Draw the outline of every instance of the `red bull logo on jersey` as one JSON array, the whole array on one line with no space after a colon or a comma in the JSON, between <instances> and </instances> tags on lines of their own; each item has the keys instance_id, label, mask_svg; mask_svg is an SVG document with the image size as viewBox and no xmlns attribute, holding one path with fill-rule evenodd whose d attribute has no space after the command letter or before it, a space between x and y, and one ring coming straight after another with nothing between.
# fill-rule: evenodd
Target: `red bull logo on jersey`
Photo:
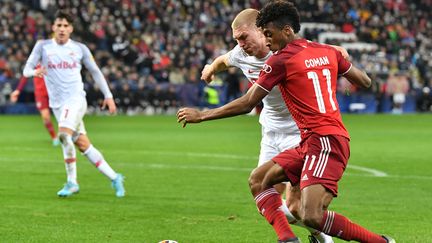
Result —
<instances>
[{"instance_id":1,"label":"red bull logo on jersey","mask_svg":"<svg viewBox=\"0 0 432 243\"><path fill-rule=\"evenodd\" d=\"M326 65L330 64L327 56L323 56L323 57L314 58L306 60L305 59L305 64L307 68L309 68L313 67Z\"/></svg>"},{"instance_id":2,"label":"red bull logo on jersey","mask_svg":"<svg viewBox=\"0 0 432 243\"><path fill-rule=\"evenodd\" d=\"M265 63L262 69L262 71L266 72L264 73L268 73L272 72L272 67L270 65L266 64Z\"/></svg>"},{"instance_id":3,"label":"red bull logo on jersey","mask_svg":"<svg viewBox=\"0 0 432 243\"><path fill-rule=\"evenodd\" d=\"M50 69L73 69L78 67L78 66L77 62L73 62L71 63L64 61L57 63L53 63L49 61L47 66L49 70Z\"/></svg>"}]
</instances>

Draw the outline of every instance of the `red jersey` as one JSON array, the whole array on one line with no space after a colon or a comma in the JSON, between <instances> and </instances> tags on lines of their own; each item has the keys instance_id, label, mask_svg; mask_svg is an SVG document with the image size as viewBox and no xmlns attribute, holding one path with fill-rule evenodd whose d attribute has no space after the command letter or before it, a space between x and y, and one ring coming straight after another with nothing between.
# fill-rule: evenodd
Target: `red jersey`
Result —
<instances>
[{"instance_id":1,"label":"red jersey","mask_svg":"<svg viewBox=\"0 0 432 243\"><path fill-rule=\"evenodd\" d=\"M256 83L266 90L271 91L274 86L279 85L283 98L297 125L301 131L302 137L305 137L310 131L321 135L340 135L349 139L349 134L343 124L336 97L336 83L339 75L348 72L352 64L342 57L341 53L332 47L313 42L310 42L304 39L299 39L292 42L269 58L261 71L259 79Z\"/></svg>"}]
</instances>

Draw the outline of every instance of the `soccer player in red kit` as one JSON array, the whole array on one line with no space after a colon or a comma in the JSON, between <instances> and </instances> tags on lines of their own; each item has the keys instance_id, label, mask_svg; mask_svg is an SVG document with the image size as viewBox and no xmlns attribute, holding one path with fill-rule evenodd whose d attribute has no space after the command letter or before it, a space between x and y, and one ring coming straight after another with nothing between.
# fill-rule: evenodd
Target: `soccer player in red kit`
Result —
<instances>
[{"instance_id":1,"label":"soccer player in red kit","mask_svg":"<svg viewBox=\"0 0 432 243\"><path fill-rule=\"evenodd\" d=\"M54 127L52 123L51 118L49 107L49 103L47 91L44 80L43 78L35 76L33 79L34 83L34 93L36 105L37 109L38 109L45 127L47 130L52 140L53 145L56 146L60 144L55 131ZM22 76L16 89L11 93L10 98L11 102L14 103L17 101L19 96L27 81L27 77Z\"/></svg>"},{"instance_id":2,"label":"soccer player in red kit","mask_svg":"<svg viewBox=\"0 0 432 243\"><path fill-rule=\"evenodd\" d=\"M259 13L256 25L261 28L266 38L267 45L275 54L265 63L258 80L245 95L222 107L201 112L190 108L180 109L177 114L178 122L193 123L232 116L249 112L274 88L279 88L286 104L301 132L301 141L298 147L284 151L252 172L249 180L250 188L260 212L272 226L278 235L278 242L300 242L291 229L280 207L282 203L280 195L272 186L288 180L294 185L300 184L301 199L300 217L304 224L330 235L347 241L354 240L360 242L378 243L395 242L392 238L376 234L340 215L327 209L333 198L337 196L337 186L347 165L350 154L349 135L343 124L336 96L336 84L338 75L342 75L355 85L368 88L372 83L369 77L346 60L334 48L305 40L296 35L300 29L300 21L298 11L290 1L270 1Z\"/></svg>"}]
</instances>

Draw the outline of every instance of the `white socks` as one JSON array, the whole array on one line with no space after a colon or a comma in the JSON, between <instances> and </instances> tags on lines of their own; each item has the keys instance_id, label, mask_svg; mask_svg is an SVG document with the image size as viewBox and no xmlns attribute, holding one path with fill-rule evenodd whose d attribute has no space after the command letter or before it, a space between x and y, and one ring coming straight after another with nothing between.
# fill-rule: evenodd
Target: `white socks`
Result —
<instances>
[{"instance_id":1,"label":"white socks","mask_svg":"<svg viewBox=\"0 0 432 243\"><path fill-rule=\"evenodd\" d=\"M60 140L61 140L64 159L67 176L67 181L72 183L77 184L77 179L76 158L76 152L74 144L71 136L65 133L60 133L59 136Z\"/></svg>"},{"instance_id":2,"label":"white socks","mask_svg":"<svg viewBox=\"0 0 432 243\"><path fill-rule=\"evenodd\" d=\"M66 171L67 175L67 181L72 183L77 184L77 174L76 155L76 151L74 143L70 134L64 133L59 133L59 137L62 143L62 147L65 164ZM109 165L104 159L101 153L97 149L90 145L88 149L83 153L88 159L92 163L97 167L100 172L107 176L110 180L114 180L117 176L117 174Z\"/></svg>"},{"instance_id":3,"label":"white socks","mask_svg":"<svg viewBox=\"0 0 432 243\"><path fill-rule=\"evenodd\" d=\"M70 182L75 183L73 184L78 184L77 181L77 175L76 162L70 163L66 162L65 165L67 176L67 181Z\"/></svg>"},{"instance_id":4,"label":"white socks","mask_svg":"<svg viewBox=\"0 0 432 243\"><path fill-rule=\"evenodd\" d=\"M110 180L114 180L117 176L117 174L110 166L105 160L100 152L92 145L90 145L90 147L82 154L87 157L89 161L95 165L99 171L109 178Z\"/></svg>"}]
</instances>

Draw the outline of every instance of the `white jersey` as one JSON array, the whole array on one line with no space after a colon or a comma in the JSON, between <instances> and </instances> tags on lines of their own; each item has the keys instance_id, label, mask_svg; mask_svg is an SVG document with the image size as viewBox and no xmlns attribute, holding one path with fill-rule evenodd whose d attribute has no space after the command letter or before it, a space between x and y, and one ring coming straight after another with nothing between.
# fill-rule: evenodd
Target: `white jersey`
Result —
<instances>
[{"instance_id":1,"label":"white jersey","mask_svg":"<svg viewBox=\"0 0 432 243\"><path fill-rule=\"evenodd\" d=\"M299 130L296 124L287 108L278 88L273 88L263 100L264 107L260 115L259 121L260 123L266 131L271 131L279 133L300 134ZM271 50L266 57L259 59L254 56L250 56L247 54L237 45L228 53L228 62L229 66L234 66L242 70L242 71L251 83L255 83L259 76L261 70L267 60L272 54Z\"/></svg>"},{"instance_id":2,"label":"white jersey","mask_svg":"<svg viewBox=\"0 0 432 243\"><path fill-rule=\"evenodd\" d=\"M65 104L71 98L83 97L85 100L85 93L81 75L82 64L84 64L91 74L96 83L106 98L113 98L108 85L102 73L96 64L92 55L88 47L81 43L70 39L64 44L60 45L53 39L38 41L32 51L28 59L24 69L24 76L29 77L34 76L36 64L40 63L48 71L44 77L49 97L49 103L51 108L58 108Z\"/></svg>"}]
</instances>

